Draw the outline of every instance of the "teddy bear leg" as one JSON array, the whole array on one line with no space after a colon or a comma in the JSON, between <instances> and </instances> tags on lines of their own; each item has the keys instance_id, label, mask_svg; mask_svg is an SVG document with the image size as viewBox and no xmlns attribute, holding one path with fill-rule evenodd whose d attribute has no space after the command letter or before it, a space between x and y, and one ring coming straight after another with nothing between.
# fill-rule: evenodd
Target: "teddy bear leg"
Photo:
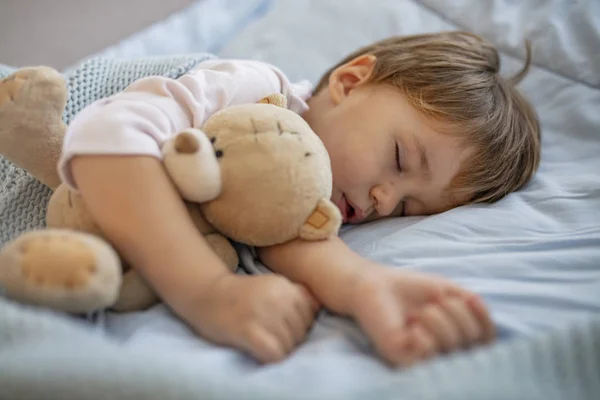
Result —
<instances>
[{"instance_id":1,"label":"teddy bear leg","mask_svg":"<svg viewBox=\"0 0 600 400\"><path fill-rule=\"evenodd\" d=\"M29 172L40 181L53 189L60 183L56 167L59 158L65 130L65 126L62 119L67 99L67 90L64 78L54 69L47 67L33 67L18 70L12 74L0 80L0 154L13 163Z\"/></svg>"},{"instance_id":2,"label":"teddy bear leg","mask_svg":"<svg viewBox=\"0 0 600 400\"><path fill-rule=\"evenodd\" d=\"M129 312L147 309L149 307L159 302L160 300L153 290L139 273L135 269L131 269L126 273L124 274L120 292L117 301L110 309L119 312Z\"/></svg>"},{"instance_id":3,"label":"teddy bear leg","mask_svg":"<svg viewBox=\"0 0 600 400\"><path fill-rule=\"evenodd\" d=\"M69 188L66 184L61 184L52 194L48 203L46 215L46 227L52 228L68 229L88 233L106 240L103 233L96 223L89 211L83 197L78 193Z\"/></svg>"},{"instance_id":4,"label":"teddy bear leg","mask_svg":"<svg viewBox=\"0 0 600 400\"><path fill-rule=\"evenodd\" d=\"M121 266L119 258L110 245L94 236L74 231L49 229L27 233L6 245L0 253L0 288L7 297L27 303L41 305L64 311L75 313L89 312L108 307L116 301L121 283Z\"/></svg>"},{"instance_id":5,"label":"teddy bear leg","mask_svg":"<svg viewBox=\"0 0 600 400\"><path fill-rule=\"evenodd\" d=\"M123 281L118 299L111 309L117 312L128 312L146 309L160 301L160 299L141 275L135 269L130 269L123 277ZM236 251L228 240L220 234L216 233L205 235L205 238L211 247L232 271L236 271L239 260Z\"/></svg>"},{"instance_id":6,"label":"teddy bear leg","mask_svg":"<svg viewBox=\"0 0 600 400\"><path fill-rule=\"evenodd\" d=\"M205 236L205 238L213 250L224 262L232 271L236 271L239 263L239 259L236 251L232 245L227 238L222 235L218 233L213 233Z\"/></svg>"}]
</instances>

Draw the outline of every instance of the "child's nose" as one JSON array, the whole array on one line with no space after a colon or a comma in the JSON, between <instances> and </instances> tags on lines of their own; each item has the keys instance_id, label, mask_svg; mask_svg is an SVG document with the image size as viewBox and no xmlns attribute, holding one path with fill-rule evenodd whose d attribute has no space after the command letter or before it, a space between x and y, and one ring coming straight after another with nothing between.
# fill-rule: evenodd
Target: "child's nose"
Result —
<instances>
[{"instance_id":1,"label":"child's nose","mask_svg":"<svg viewBox=\"0 0 600 400\"><path fill-rule=\"evenodd\" d=\"M378 214L381 216L388 216L395 210L396 206L401 200L401 195L393 190L393 188L388 185L379 185L372 188L370 193L373 206Z\"/></svg>"}]
</instances>

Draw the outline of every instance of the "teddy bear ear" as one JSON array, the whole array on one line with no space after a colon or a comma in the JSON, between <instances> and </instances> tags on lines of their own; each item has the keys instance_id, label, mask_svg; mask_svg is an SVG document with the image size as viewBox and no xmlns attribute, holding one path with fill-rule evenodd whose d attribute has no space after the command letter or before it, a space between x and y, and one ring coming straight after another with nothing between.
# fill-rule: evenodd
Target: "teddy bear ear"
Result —
<instances>
[{"instance_id":1,"label":"teddy bear ear","mask_svg":"<svg viewBox=\"0 0 600 400\"><path fill-rule=\"evenodd\" d=\"M287 108L287 101L286 97L279 93L274 93L260 100L258 103L263 104L272 104L283 108Z\"/></svg>"},{"instance_id":2,"label":"teddy bear ear","mask_svg":"<svg viewBox=\"0 0 600 400\"><path fill-rule=\"evenodd\" d=\"M342 218L339 210L329 199L323 198L319 200L317 207L306 220L302 227L301 226L299 237L305 240L313 241L318 240L322 240L330 237L336 235L341 225Z\"/></svg>"}]
</instances>

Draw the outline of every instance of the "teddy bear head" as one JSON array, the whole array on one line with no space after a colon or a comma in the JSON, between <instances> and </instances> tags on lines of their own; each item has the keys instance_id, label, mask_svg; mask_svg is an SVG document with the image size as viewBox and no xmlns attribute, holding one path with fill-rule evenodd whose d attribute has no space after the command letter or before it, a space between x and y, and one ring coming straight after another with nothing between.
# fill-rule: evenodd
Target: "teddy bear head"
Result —
<instances>
[{"instance_id":1,"label":"teddy bear head","mask_svg":"<svg viewBox=\"0 0 600 400\"><path fill-rule=\"evenodd\" d=\"M206 143L210 143L211 159L204 155L204 171L214 170L211 176L195 179L202 182L218 181L210 186L214 196L198 204L204 216L219 232L233 240L253 246L267 246L282 243L297 238L309 240L320 240L336 234L341 224L341 213L330 200L332 188L332 175L329 156L322 142L305 121L297 114L286 108L271 104L245 104L226 108L210 117L201 128L206 137L194 143L193 136L189 136L164 154L166 164L171 165L174 158L185 156L185 153L206 151Z\"/></svg>"}]
</instances>

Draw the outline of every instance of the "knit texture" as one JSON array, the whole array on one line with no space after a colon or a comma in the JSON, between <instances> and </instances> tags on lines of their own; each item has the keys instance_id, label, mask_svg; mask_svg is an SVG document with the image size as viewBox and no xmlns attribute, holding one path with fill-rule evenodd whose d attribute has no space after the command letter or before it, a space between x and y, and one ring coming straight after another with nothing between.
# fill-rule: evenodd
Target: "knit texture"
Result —
<instances>
[{"instance_id":1,"label":"knit texture","mask_svg":"<svg viewBox=\"0 0 600 400\"><path fill-rule=\"evenodd\" d=\"M93 58L86 61L66 74L69 96L63 117L64 123L69 124L82 109L93 102L124 90L129 84L141 78L151 76L162 76L175 79L186 73L199 62L212 58L210 54L198 54L194 55L155 57L131 60L125 60L101 58ZM24 232L45 227L45 214L51 190L22 169L0 156L0 247ZM16 70L0 64L0 80Z\"/></svg>"}]
</instances>

